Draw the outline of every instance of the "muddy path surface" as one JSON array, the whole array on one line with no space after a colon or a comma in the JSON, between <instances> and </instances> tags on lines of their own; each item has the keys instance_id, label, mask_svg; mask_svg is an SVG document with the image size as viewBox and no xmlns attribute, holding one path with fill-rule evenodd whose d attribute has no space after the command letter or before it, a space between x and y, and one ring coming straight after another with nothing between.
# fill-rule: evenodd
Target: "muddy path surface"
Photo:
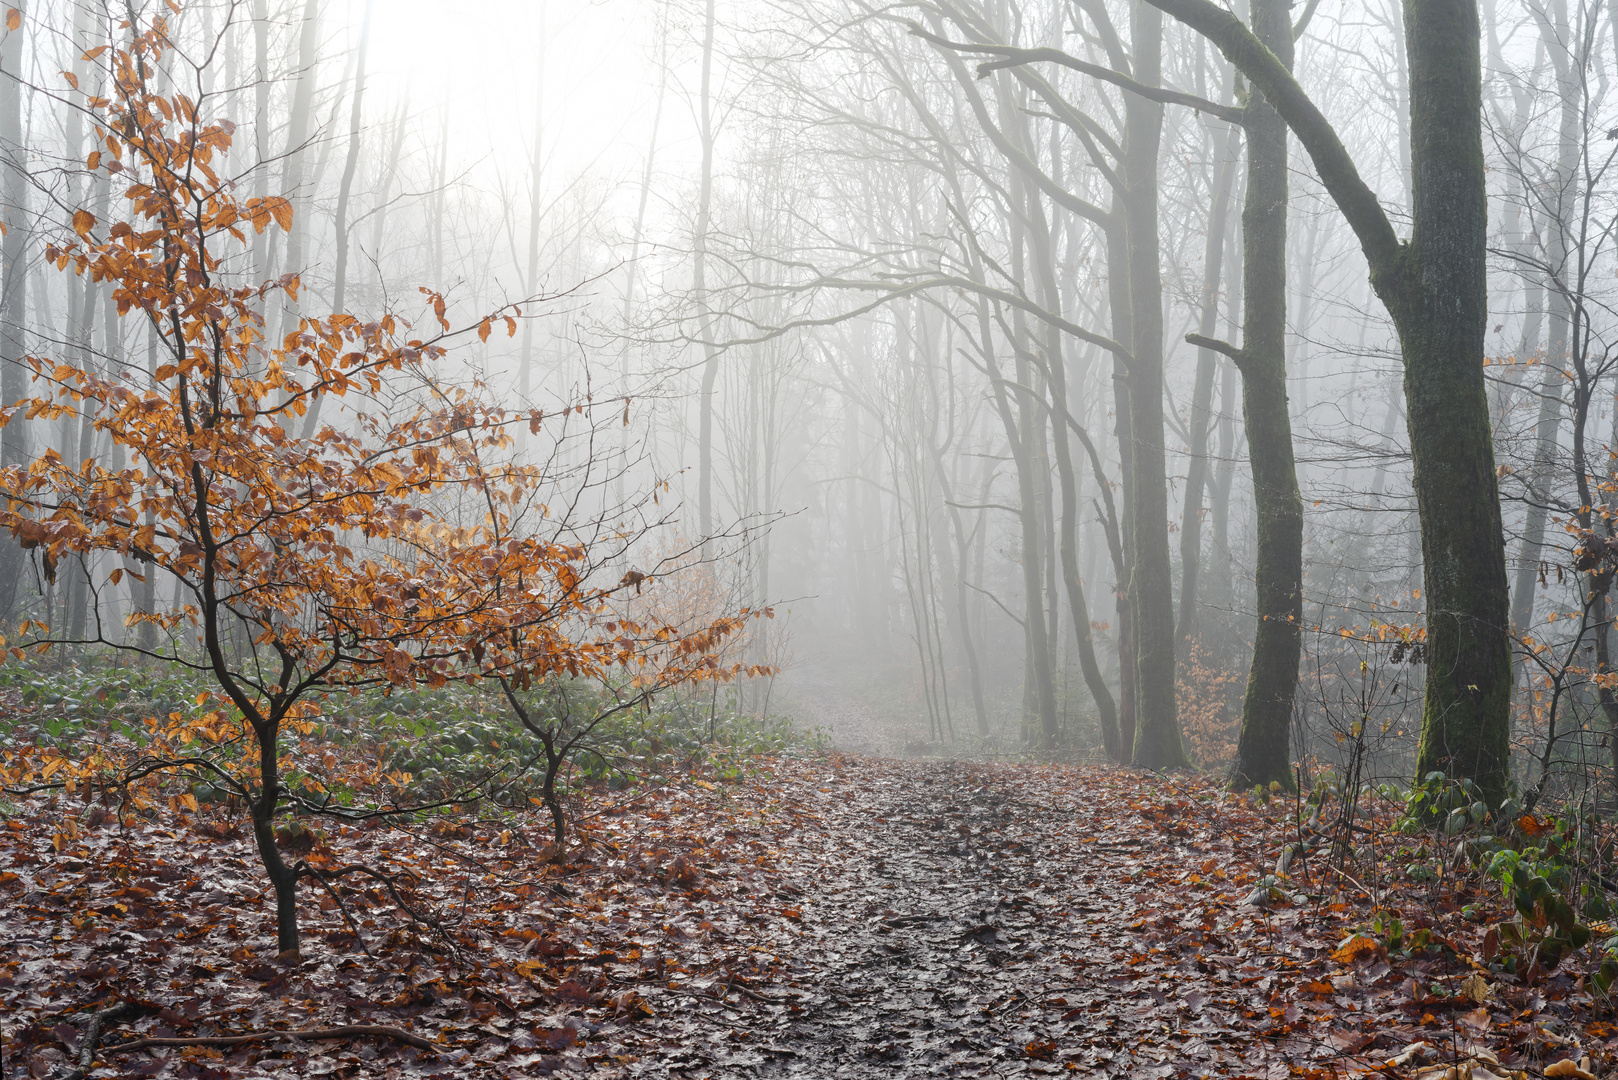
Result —
<instances>
[{"instance_id":1,"label":"muddy path surface","mask_svg":"<svg viewBox=\"0 0 1618 1080\"><path fill-rule=\"evenodd\" d=\"M790 977L768 991L775 1000L712 1010L713 1039L642 1056L635 1075L757 1077L1003 1076L1059 1073L1129 1077L1245 1074L1254 1052L1231 1043L1237 1028L1269 1023L1273 958L1253 955L1255 927L1226 926L1229 908L1215 907L1213 881L1198 872L1212 859L1223 865L1242 855L1216 826L1134 798L1121 773L948 761L849 759L828 770L817 810L821 824L801 837L784 895L797 933L780 957ZM1291 1056L1309 1056L1309 1046L1297 1045Z\"/></svg>"}]
</instances>

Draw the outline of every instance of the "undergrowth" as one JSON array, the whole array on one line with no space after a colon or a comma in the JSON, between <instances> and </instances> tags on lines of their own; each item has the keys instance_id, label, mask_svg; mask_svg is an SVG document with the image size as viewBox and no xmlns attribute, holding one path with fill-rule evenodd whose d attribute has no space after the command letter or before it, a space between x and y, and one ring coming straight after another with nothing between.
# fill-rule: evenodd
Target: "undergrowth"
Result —
<instances>
[{"instance_id":1,"label":"undergrowth","mask_svg":"<svg viewBox=\"0 0 1618 1080\"><path fill-rule=\"evenodd\" d=\"M531 809L537 802L544 763L541 741L518 724L496 687L456 685L437 689L373 691L328 697L282 742L292 764L285 777L296 808L335 810L377 797L352 786L339 762L362 757L376 762L394 779L384 803L423 806L471 801L496 812ZM522 696L530 713L554 730L581 734L560 775L561 796L575 801L593 789L619 791L650 783L740 780L760 757L791 757L822 752L828 743L822 730L800 728L789 716L753 717L740 708L738 690L728 687L716 695L676 692L615 713L609 690L584 684L551 683ZM164 722L192 722L213 710L239 720L218 698L209 681L174 668L103 664L89 657L76 663L0 663L0 740L11 754L25 748L79 759L98 748L126 761L139 754ZM184 790L199 803L228 801L230 794L201 775L183 777ZM226 743L208 749L222 763L236 761L250 747Z\"/></svg>"}]
</instances>

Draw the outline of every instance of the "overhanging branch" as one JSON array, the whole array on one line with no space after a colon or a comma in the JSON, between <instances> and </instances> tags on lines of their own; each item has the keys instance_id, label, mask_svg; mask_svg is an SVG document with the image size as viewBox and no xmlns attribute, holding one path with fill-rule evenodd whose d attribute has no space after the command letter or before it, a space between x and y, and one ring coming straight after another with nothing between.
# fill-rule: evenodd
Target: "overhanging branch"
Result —
<instances>
[{"instance_id":1,"label":"overhanging branch","mask_svg":"<svg viewBox=\"0 0 1618 1080\"><path fill-rule=\"evenodd\" d=\"M940 48L960 52L989 54L1000 59L981 62L976 69L980 79L995 71L1037 63L1054 63L1098 80L1112 84L1144 98L1161 103L1186 106L1238 125L1245 123L1245 114L1242 108L1217 103L1196 95L1170 89L1148 86L1108 68L1081 60L1061 50L1052 48L1022 48L999 44L955 42L926 30L915 22L910 22L910 33Z\"/></svg>"},{"instance_id":2,"label":"overhanging branch","mask_svg":"<svg viewBox=\"0 0 1618 1080\"><path fill-rule=\"evenodd\" d=\"M1132 365L1132 354L1118 342L1090 331L1014 293L955 275L940 275L902 284L874 280L823 278L800 285L779 288L785 292L802 292L820 288L834 288L864 291L880 291L885 294L873 302L832 316L792 320L753 337L733 339L720 343L725 347L757 344L777 338L794 329L834 325L874 310L884 304L935 288L955 288L991 299L1022 311L1059 329L1077 339L1106 350L1127 366Z\"/></svg>"}]
</instances>

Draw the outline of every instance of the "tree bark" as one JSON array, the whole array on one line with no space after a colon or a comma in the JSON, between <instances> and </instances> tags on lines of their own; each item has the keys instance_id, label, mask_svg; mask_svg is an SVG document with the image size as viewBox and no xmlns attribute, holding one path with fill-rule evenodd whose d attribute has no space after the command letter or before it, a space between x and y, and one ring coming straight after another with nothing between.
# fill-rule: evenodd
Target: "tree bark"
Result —
<instances>
[{"instance_id":1,"label":"tree bark","mask_svg":"<svg viewBox=\"0 0 1618 1080\"><path fill-rule=\"evenodd\" d=\"M534 112L532 132L528 226L524 283L525 299L535 298L539 291L539 266L540 222L542 206L543 150L547 36L544 5L543 1L535 6L539 26L537 35ZM519 360L518 391L520 405L525 408L530 406L534 362L533 347L535 319L531 311L524 321Z\"/></svg>"},{"instance_id":2,"label":"tree bark","mask_svg":"<svg viewBox=\"0 0 1618 1080\"><path fill-rule=\"evenodd\" d=\"M715 0L707 0L705 7L699 102L699 135L701 150L700 184L693 258L693 289L698 307L699 329L704 356L699 397L698 478L699 528L702 540L713 535L713 512L712 497L714 396L718 374L719 352L713 342L712 322L707 289L707 251L710 231L714 160L714 142L712 98L712 67L716 21Z\"/></svg>"},{"instance_id":3,"label":"tree bark","mask_svg":"<svg viewBox=\"0 0 1618 1080\"><path fill-rule=\"evenodd\" d=\"M1218 355L1214 349L1199 347L1190 414L1190 457L1181 523L1181 585L1177 639L1182 652L1197 637L1197 604L1202 564L1202 517L1205 491L1209 480L1208 439L1212 422L1211 409L1213 385ZM1239 128L1229 124L1214 188L1206 238L1204 286L1198 331L1205 337L1212 337L1216 332L1226 230L1239 148Z\"/></svg>"},{"instance_id":4,"label":"tree bark","mask_svg":"<svg viewBox=\"0 0 1618 1080\"><path fill-rule=\"evenodd\" d=\"M344 169L341 177L335 215L336 253L332 305L333 314L347 312L347 272L350 246L349 211L352 187L359 156L367 57L371 26L372 2L367 0L364 7L356 63L355 83L351 105L349 130ZM312 438L317 426L325 395L318 395L305 417L301 434L304 439Z\"/></svg>"},{"instance_id":5,"label":"tree bark","mask_svg":"<svg viewBox=\"0 0 1618 1080\"><path fill-rule=\"evenodd\" d=\"M1411 77L1412 237L1403 243L1330 124L1280 63L1232 14L1207 0L1147 0L1208 36L1277 108L1310 156L1325 186L1359 238L1371 270L1372 285L1392 315L1401 340L1427 603L1428 668L1417 770L1474 780L1492 803L1502 801L1507 791L1510 688L1505 557L1484 375L1487 212L1481 129L1480 36L1476 0L1407 0L1406 29Z\"/></svg>"},{"instance_id":6,"label":"tree bark","mask_svg":"<svg viewBox=\"0 0 1618 1080\"><path fill-rule=\"evenodd\" d=\"M311 137L310 124L318 62L320 0L305 0L299 36L291 109L289 116L281 182L284 197L298 201L303 195L305 148ZM285 273L300 274L304 271L304 245L308 230L306 213L296 213L286 237ZM289 297L282 297L278 326L269 343L277 347L297 321L297 303Z\"/></svg>"},{"instance_id":7,"label":"tree bark","mask_svg":"<svg viewBox=\"0 0 1618 1080\"><path fill-rule=\"evenodd\" d=\"M1481 127L1481 68L1476 0L1408 0L1407 34L1411 75L1413 226L1402 274L1390 275L1382 297L1395 316L1405 356L1405 378L1428 611L1428 671L1417 775L1434 770L1475 780L1492 804L1507 796L1510 683L1504 544L1483 365L1487 310L1486 269L1487 209Z\"/></svg>"},{"instance_id":8,"label":"tree bark","mask_svg":"<svg viewBox=\"0 0 1618 1080\"><path fill-rule=\"evenodd\" d=\"M261 861L272 883L276 904L277 949L282 956L296 955L301 947L296 905L297 881L296 871L285 862L276 846L274 824L279 802L280 787L277 763L278 741L278 725L270 720L257 730L261 759L259 789L250 806L251 821L255 842Z\"/></svg>"},{"instance_id":9,"label":"tree bark","mask_svg":"<svg viewBox=\"0 0 1618 1080\"><path fill-rule=\"evenodd\" d=\"M261 201L268 196L270 148L269 100L271 85L269 66L269 16L267 0L253 0L251 17L254 43L254 138L255 160L252 195ZM255 231L251 241L251 261L254 273L261 279L269 277L268 252L269 237L274 233Z\"/></svg>"},{"instance_id":10,"label":"tree bark","mask_svg":"<svg viewBox=\"0 0 1618 1080\"><path fill-rule=\"evenodd\" d=\"M1532 630L1538 566L1543 548L1556 452L1565 406L1565 374L1571 347L1572 309L1565 278L1572 240L1572 199L1581 147L1580 98L1577 67L1569 51L1572 44L1565 0L1550 4L1550 19L1540 18L1541 39L1555 69L1560 107L1556 169L1549 181L1550 203L1540 222L1544 231L1544 258L1551 271L1546 306L1548 310L1548 340L1542 368L1535 433L1535 450L1527 491L1526 516L1511 607L1511 625L1516 634L1528 634Z\"/></svg>"},{"instance_id":11,"label":"tree bark","mask_svg":"<svg viewBox=\"0 0 1618 1080\"><path fill-rule=\"evenodd\" d=\"M1262 94L1254 94L1248 109L1248 169L1243 222L1244 327L1242 349L1235 359L1243 381L1243 410L1257 519L1255 572L1256 628L1237 751L1230 778L1232 788L1278 783L1289 790L1294 784L1290 763L1289 733L1301 651L1303 513L1296 472L1287 389L1286 350L1286 263L1288 195L1288 143L1286 123ZM1293 34L1286 0L1254 0L1251 8L1254 33L1289 70L1293 59Z\"/></svg>"},{"instance_id":12,"label":"tree bark","mask_svg":"<svg viewBox=\"0 0 1618 1080\"><path fill-rule=\"evenodd\" d=\"M0 183L0 215L7 229L0 243L0 406L12 407L27 395L26 342L28 251L32 223L29 207L29 178L22 123L23 71L28 24L27 5L21 0L14 0L14 8L23 15L17 29L0 31L0 152L4 157L4 176ZM9 536L0 539L0 621L9 627L18 617L27 562L17 542ZM29 457L27 422L20 414L0 428L0 467L26 468Z\"/></svg>"},{"instance_id":13,"label":"tree bark","mask_svg":"<svg viewBox=\"0 0 1618 1080\"><path fill-rule=\"evenodd\" d=\"M1045 371L1052 413L1052 446L1057 468L1061 503L1057 539L1062 579L1070 609L1082 676L1096 708L1105 751L1115 759L1120 749L1116 701L1107 686L1096 657L1093 632L1078 561L1079 505L1077 478L1068 430L1066 351L1062 330L1046 323ZM1030 232L1046 309L1060 313L1061 305L1054 246L1047 218L1035 192L1027 191Z\"/></svg>"},{"instance_id":14,"label":"tree bark","mask_svg":"<svg viewBox=\"0 0 1618 1080\"><path fill-rule=\"evenodd\" d=\"M933 456L934 468L949 517L956 550L953 556L949 550L950 539L946 539L939 544L944 578L953 580L955 585L955 603L951 618L961 642L967 669L977 731L982 738L989 735L989 725L983 690L978 646L972 630L969 592L966 577L970 560L970 543L941 451L935 450Z\"/></svg>"},{"instance_id":15,"label":"tree bark","mask_svg":"<svg viewBox=\"0 0 1618 1080\"><path fill-rule=\"evenodd\" d=\"M1130 586L1137 708L1132 760L1139 767L1161 769L1187 766L1176 710L1172 583L1167 532L1168 512L1163 410L1163 337L1158 219L1158 157L1164 105L1131 93L1126 100L1125 143L1120 172L1126 189L1125 213L1132 330L1131 361L1128 368L1130 421L1134 459L1129 482L1133 563ZM1162 13L1153 7L1138 4L1131 12L1134 78L1146 86L1157 87L1161 77Z\"/></svg>"}]
</instances>

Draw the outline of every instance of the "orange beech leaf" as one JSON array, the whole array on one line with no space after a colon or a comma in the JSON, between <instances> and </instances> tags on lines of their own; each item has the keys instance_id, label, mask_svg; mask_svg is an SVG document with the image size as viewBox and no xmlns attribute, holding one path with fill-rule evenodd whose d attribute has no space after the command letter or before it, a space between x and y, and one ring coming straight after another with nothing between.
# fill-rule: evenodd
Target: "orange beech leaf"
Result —
<instances>
[{"instance_id":1,"label":"orange beech leaf","mask_svg":"<svg viewBox=\"0 0 1618 1080\"><path fill-rule=\"evenodd\" d=\"M72 216L72 225L75 232L82 237L87 237L96 224L96 218L91 212L79 208Z\"/></svg>"},{"instance_id":2,"label":"orange beech leaf","mask_svg":"<svg viewBox=\"0 0 1618 1080\"><path fill-rule=\"evenodd\" d=\"M1383 951L1383 946L1373 938L1356 933L1343 941L1331 954L1331 958L1338 963L1346 965L1351 964L1364 957L1378 955Z\"/></svg>"},{"instance_id":3,"label":"orange beech leaf","mask_svg":"<svg viewBox=\"0 0 1618 1080\"><path fill-rule=\"evenodd\" d=\"M1541 820L1530 814L1525 814L1518 818L1517 823L1519 829L1526 835L1530 837L1536 837L1554 831L1554 825L1546 821Z\"/></svg>"}]
</instances>

